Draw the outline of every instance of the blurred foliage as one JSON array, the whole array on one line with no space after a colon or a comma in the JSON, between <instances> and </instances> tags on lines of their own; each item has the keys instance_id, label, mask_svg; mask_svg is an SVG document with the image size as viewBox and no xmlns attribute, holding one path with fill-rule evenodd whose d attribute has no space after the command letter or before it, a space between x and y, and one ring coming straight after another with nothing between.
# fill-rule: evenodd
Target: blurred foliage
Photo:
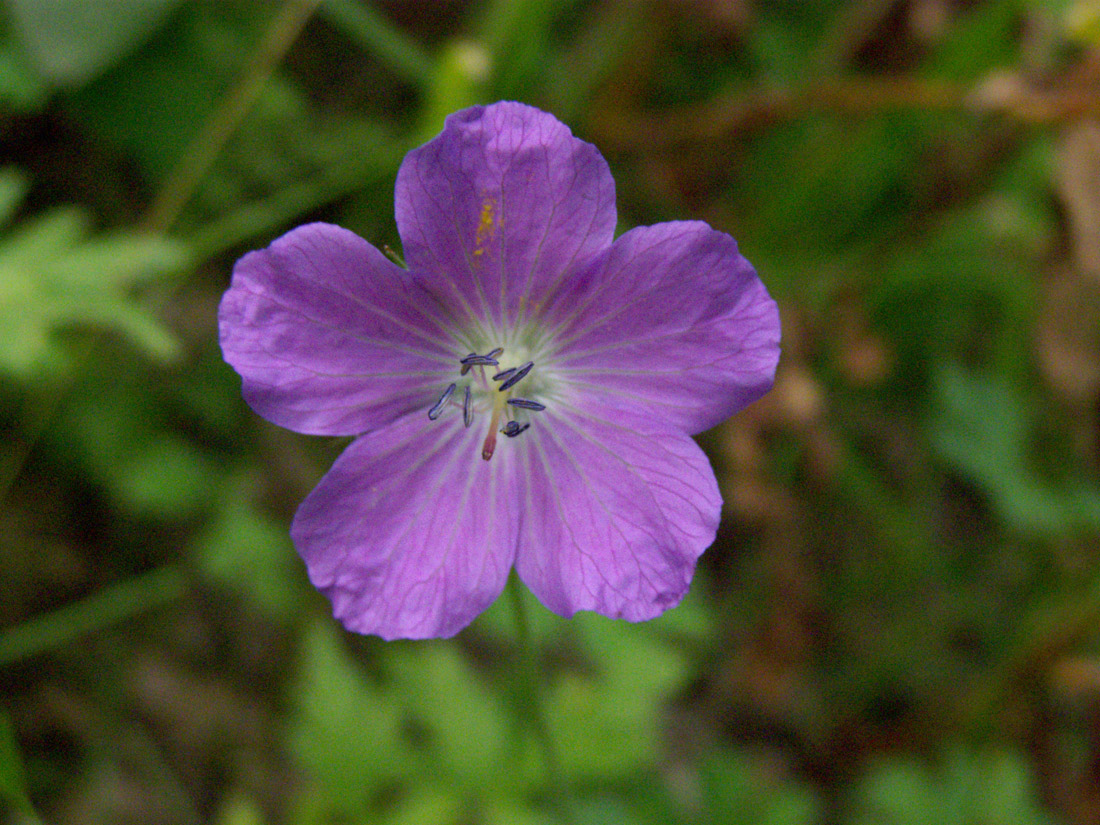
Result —
<instances>
[{"instance_id":1,"label":"blurred foliage","mask_svg":"<svg viewBox=\"0 0 1100 825\"><path fill-rule=\"evenodd\" d=\"M31 811L31 804L26 787L26 781L17 742L9 719L6 714L0 712L0 801L25 813Z\"/></svg>"},{"instance_id":2,"label":"blurred foliage","mask_svg":"<svg viewBox=\"0 0 1100 825\"><path fill-rule=\"evenodd\" d=\"M617 182L621 227L695 217L733 234L783 308L784 353L774 392L703 438L727 502L722 530L683 606L643 626L583 615L564 622L525 596L546 712L578 823L1045 825L1100 822L1100 577L1100 93L1100 16L1091 0L484 0L183 3L3 0L0 15L0 537L0 822L112 823L534 825L556 821L555 795L523 677L512 606L505 598L453 641L389 644L344 633L311 587L286 531L295 508L343 445L280 431L250 413L218 351L215 312L235 257L305 220L328 219L397 250L391 185L404 152L435 134L448 113L473 103L516 98L553 112L607 155Z\"/></svg>"},{"instance_id":3,"label":"blurred foliage","mask_svg":"<svg viewBox=\"0 0 1100 825\"><path fill-rule=\"evenodd\" d=\"M74 366L60 336L67 328L97 326L121 332L148 355L165 361L179 354L174 336L147 310L134 300L134 288L144 282L181 270L187 262L184 246L168 239L124 230L90 237L89 218L81 209L60 207L38 217L24 219L0 240L0 372L27 380L44 379ZM0 170L0 217L10 217L17 212L26 182L14 169Z\"/></svg>"},{"instance_id":4,"label":"blurred foliage","mask_svg":"<svg viewBox=\"0 0 1100 825\"><path fill-rule=\"evenodd\" d=\"M124 57L157 28L178 0L118 0L106 6L75 0L56 0L46 3L29 0L11 0L5 5L11 26L17 33L27 58L44 81L59 87L73 87L81 85Z\"/></svg>"},{"instance_id":5,"label":"blurred foliage","mask_svg":"<svg viewBox=\"0 0 1100 825\"><path fill-rule=\"evenodd\" d=\"M955 748L948 752L940 765L929 767L903 760L883 761L873 766L855 788L855 823L904 823L908 825L966 825L970 823L985 823L989 825L1046 825L1054 820L1037 807L1034 797L1034 783L1028 769L1019 758L1007 753L971 754Z\"/></svg>"}]
</instances>

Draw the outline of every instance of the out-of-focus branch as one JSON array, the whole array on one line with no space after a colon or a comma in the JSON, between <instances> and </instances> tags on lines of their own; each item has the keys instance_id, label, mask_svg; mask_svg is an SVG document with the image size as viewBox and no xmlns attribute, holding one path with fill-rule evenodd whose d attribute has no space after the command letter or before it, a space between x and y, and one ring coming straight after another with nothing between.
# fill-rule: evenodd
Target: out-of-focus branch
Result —
<instances>
[{"instance_id":1,"label":"out-of-focus branch","mask_svg":"<svg viewBox=\"0 0 1100 825\"><path fill-rule=\"evenodd\" d=\"M702 104L671 111L640 112L604 107L595 109L591 124L593 136L601 143L623 149L669 148L714 140L813 113L829 113L866 117L889 111L915 109L968 112L978 115L1002 116L1030 124L1061 122L1087 117L1100 117L1100 89L1079 87L1045 90L1033 89L1012 76L996 76L976 87L967 88L949 83L906 78L872 79L840 79L812 83L800 88L776 88L757 91L723 93Z\"/></svg>"}]
</instances>

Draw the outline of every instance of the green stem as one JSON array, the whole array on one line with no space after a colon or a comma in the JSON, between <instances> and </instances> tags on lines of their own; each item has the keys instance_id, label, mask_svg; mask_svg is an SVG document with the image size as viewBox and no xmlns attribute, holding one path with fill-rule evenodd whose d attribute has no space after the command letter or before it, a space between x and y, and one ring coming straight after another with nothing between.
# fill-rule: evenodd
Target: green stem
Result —
<instances>
[{"instance_id":1,"label":"green stem","mask_svg":"<svg viewBox=\"0 0 1100 825\"><path fill-rule=\"evenodd\" d=\"M509 580L508 587L513 603L521 661L522 687L527 703L520 709L525 721L530 721L543 752L552 804L561 822L571 825L576 822L573 813L572 799L565 781L557 751L547 720L540 690L539 669L531 636L521 583L514 573Z\"/></svg>"},{"instance_id":2,"label":"green stem","mask_svg":"<svg viewBox=\"0 0 1100 825\"><path fill-rule=\"evenodd\" d=\"M339 29L385 63L387 67L401 75L404 80L417 86L422 90L430 86L435 79L435 65L433 57L371 6L354 0L326 0L320 11L327 21Z\"/></svg>"},{"instance_id":3,"label":"green stem","mask_svg":"<svg viewBox=\"0 0 1100 825\"><path fill-rule=\"evenodd\" d=\"M141 575L104 589L92 595L47 614L35 618L0 633L0 667L51 650L71 645L86 636L122 621L178 599L187 591L186 579L178 569L168 566Z\"/></svg>"},{"instance_id":4,"label":"green stem","mask_svg":"<svg viewBox=\"0 0 1100 825\"><path fill-rule=\"evenodd\" d=\"M61 380L50 384L39 392L32 388L27 388L17 426L18 430L8 443L9 452L0 459L0 506L6 502L32 451L42 436L54 413L60 405L70 387L69 380ZM92 344L87 344L75 360L77 364L84 364L92 349Z\"/></svg>"},{"instance_id":5,"label":"green stem","mask_svg":"<svg viewBox=\"0 0 1100 825\"><path fill-rule=\"evenodd\" d=\"M266 84L321 0L287 0L277 13L247 63L243 74L224 97L190 144L152 203L144 222L147 230L156 233L163 233L169 230L212 164L252 107Z\"/></svg>"},{"instance_id":6,"label":"green stem","mask_svg":"<svg viewBox=\"0 0 1100 825\"><path fill-rule=\"evenodd\" d=\"M310 179L284 187L262 199L242 206L232 212L206 224L185 239L197 260L206 260L224 252L227 248L276 229L296 216L343 196L358 191L392 173L392 168L398 164L407 148L398 139L381 139L360 156L349 157L323 169Z\"/></svg>"}]
</instances>

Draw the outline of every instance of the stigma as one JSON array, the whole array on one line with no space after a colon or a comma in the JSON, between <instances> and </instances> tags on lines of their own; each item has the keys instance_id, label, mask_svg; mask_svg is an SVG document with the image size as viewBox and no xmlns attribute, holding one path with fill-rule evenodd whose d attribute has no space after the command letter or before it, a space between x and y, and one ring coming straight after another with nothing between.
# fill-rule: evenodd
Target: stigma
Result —
<instances>
[{"instance_id":1,"label":"stigma","mask_svg":"<svg viewBox=\"0 0 1100 825\"><path fill-rule=\"evenodd\" d=\"M483 354L474 352L456 358L458 375L455 381L449 384L428 411L429 420L435 421L451 406L460 407L464 426L468 428L472 426L478 413L489 413L489 422L481 451L482 460L489 461L496 451L498 433L502 433L509 439L515 438L530 428L532 422L517 419L516 415L540 412L546 409L546 404L532 398L520 397L513 393L536 366L531 360L515 366L501 366L504 347L498 346Z\"/></svg>"}]
</instances>

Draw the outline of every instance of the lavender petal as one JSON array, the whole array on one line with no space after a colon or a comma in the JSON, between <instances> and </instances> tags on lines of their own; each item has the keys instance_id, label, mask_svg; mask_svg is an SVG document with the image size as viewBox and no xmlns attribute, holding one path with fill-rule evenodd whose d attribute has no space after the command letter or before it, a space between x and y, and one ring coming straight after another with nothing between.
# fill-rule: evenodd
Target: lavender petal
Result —
<instances>
[{"instance_id":1,"label":"lavender petal","mask_svg":"<svg viewBox=\"0 0 1100 825\"><path fill-rule=\"evenodd\" d=\"M764 394L771 387L779 355L780 326L777 306L732 238L698 222L676 222L635 229L618 238L602 260L544 308L545 319L555 330L556 349L552 354L555 371L580 392L598 400L599 405L630 411L642 404L671 426L694 434L715 425Z\"/></svg>"},{"instance_id":2,"label":"lavender petal","mask_svg":"<svg viewBox=\"0 0 1100 825\"><path fill-rule=\"evenodd\" d=\"M477 458L482 433L460 426L456 417L432 424L421 414L406 417L387 428L360 437L348 447L300 507L291 526L291 536L308 569L310 580L331 599L335 616L352 632L375 634L387 639L449 637L463 628L501 593L513 561L518 523L518 493L500 494L518 489L512 462L484 462ZM491 507L473 505L480 501L492 501Z\"/></svg>"},{"instance_id":3,"label":"lavender petal","mask_svg":"<svg viewBox=\"0 0 1100 825\"><path fill-rule=\"evenodd\" d=\"M664 426L661 422L637 416L617 425L593 416L566 415L549 412L531 438L514 442L523 446L523 471L529 486L516 559L517 573L544 605L566 618L579 610L593 610L610 617L639 621L649 619L678 604L688 589L697 558L715 539L722 501L708 459L689 437Z\"/></svg>"},{"instance_id":4,"label":"lavender petal","mask_svg":"<svg viewBox=\"0 0 1100 825\"><path fill-rule=\"evenodd\" d=\"M421 413L446 375L453 371L453 352L448 349L449 334L416 301L417 283L367 242L346 230L327 224L308 224L283 235L265 249L249 253L235 265L232 282L219 307L220 342L225 360L242 376L244 397L256 412L274 423L299 432L329 435L358 434L385 425L419 407Z\"/></svg>"},{"instance_id":5,"label":"lavender petal","mask_svg":"<svg viewBox=\"0 0 1100 825\"><path fill-rule=\"evenodd\" d=\"M440 288L449 290L451 302L484 321L513 322L531 310L534 297L548 292L577 265L593 258L611 243L616 220L614 185L607 164L595 147L578 139L553 116L519 103L506 102L463 110L448 117L441 135L407 155L396 178L396 212L398 227L410 270L448 273Z\"/></svg>"}]
</instances>

